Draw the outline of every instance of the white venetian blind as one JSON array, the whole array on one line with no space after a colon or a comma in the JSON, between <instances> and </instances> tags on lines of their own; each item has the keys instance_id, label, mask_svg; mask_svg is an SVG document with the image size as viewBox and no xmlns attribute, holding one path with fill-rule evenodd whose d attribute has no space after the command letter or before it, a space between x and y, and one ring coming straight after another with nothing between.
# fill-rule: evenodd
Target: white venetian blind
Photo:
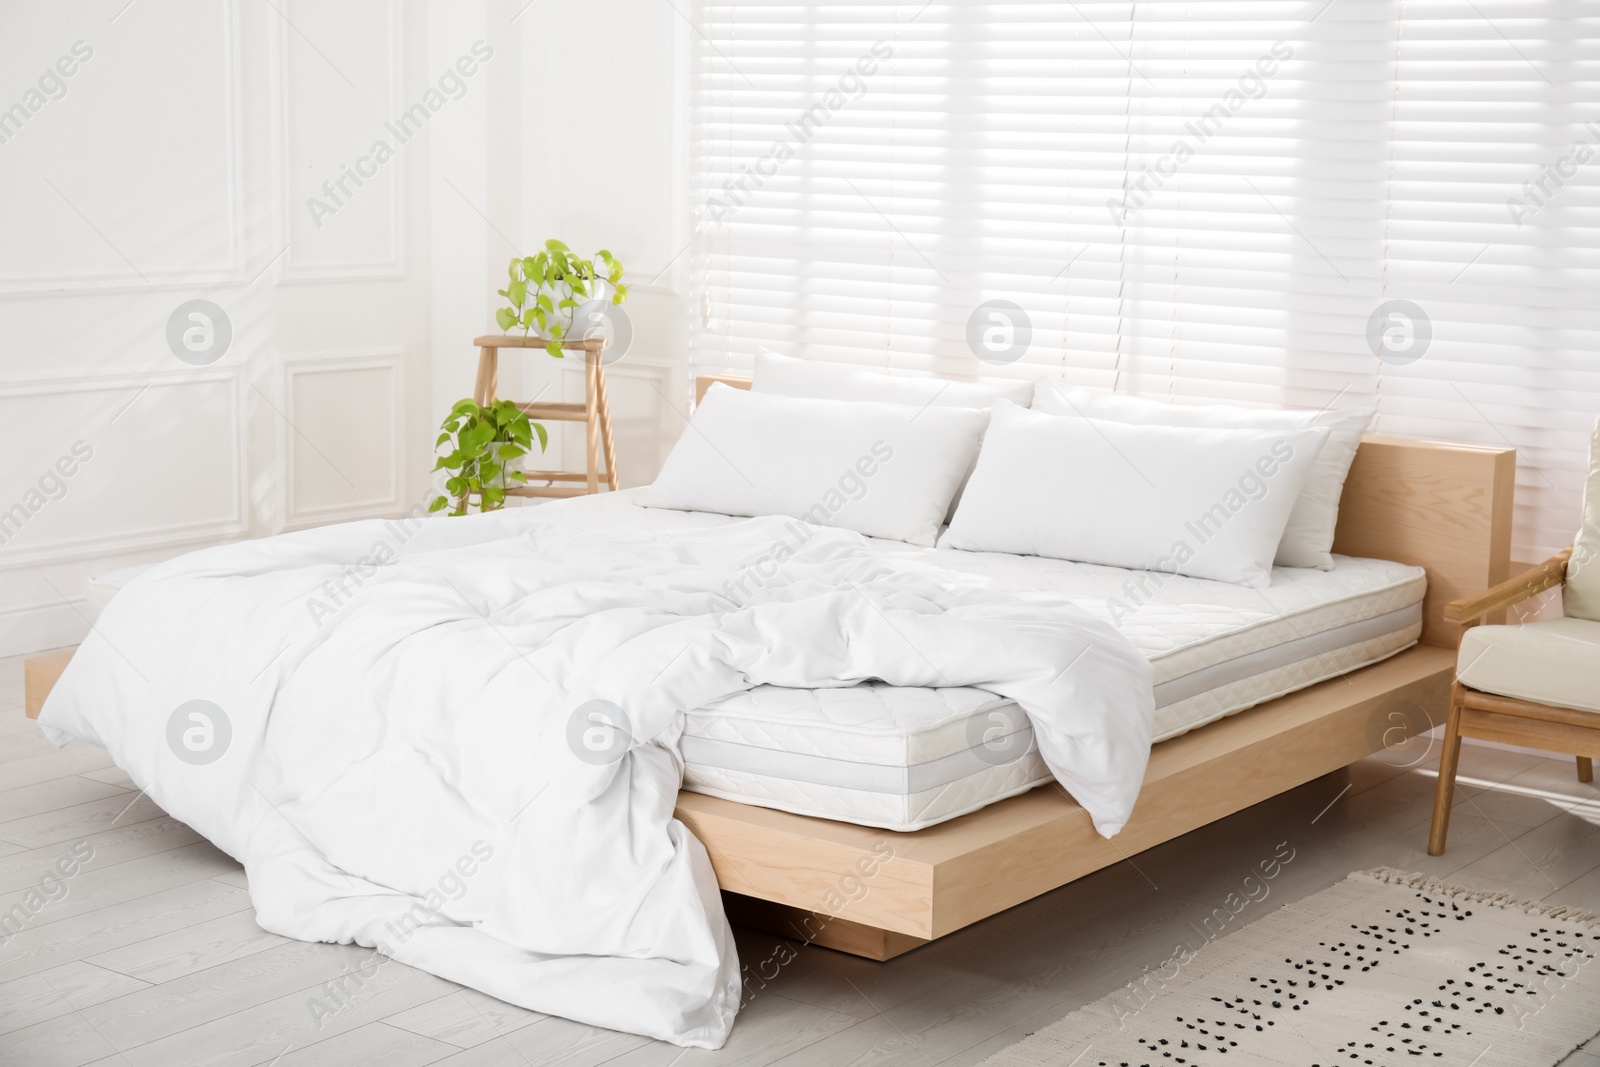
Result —
<instances>
[{"instance_id":1,"label":"white venetian blind","mask_svg":"<svg viewBox=\"0 0 1600 1067\"><path fill-rule=\"evenodd\" d=\"M1600 408L1595 173L1580 170L1536 213L1514 226L1505 202L1600 120L1596 23L1579 4L1532 0L1191 0L782 4L696 3L692 146L697 311L693 360L703 369L743 368L760 345L797 356L957 375L1042 376L1150 395L1314 407L1378 403L1383 431L1514 446L1522 451L1517 553L1525 559L1570 540L1586 424ZM1368 326L1381 304L1392 312L1375 332L1392 343L1375 356ZM1405 349L1408 328L1432 340Z\"/></svg>"},{"instance_id":2,"label":"white venetian blind","mask_svg":"<svg viewBox=\"0 0 1600 1067\"><path fill-rule=\"evenodd\" d=\"M1590 0L1405 0L1394 48L1394 90L1384 213L1383 298L1410 300L1425 311L1434 336L1419 359L1400 365L1379 363L1379 427L1386 432L1518 448L1516 557L1528 561L1570 544L1576 531L1587 436L1600 409L1600 18L1600 5Z\"/></svg>"}]
</instances>

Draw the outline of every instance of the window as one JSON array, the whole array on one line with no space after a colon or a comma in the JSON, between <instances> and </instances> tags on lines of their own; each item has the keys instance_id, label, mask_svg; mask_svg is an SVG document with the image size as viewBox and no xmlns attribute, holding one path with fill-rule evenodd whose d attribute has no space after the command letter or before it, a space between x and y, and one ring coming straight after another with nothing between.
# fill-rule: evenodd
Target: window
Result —
<instances>
[{"instance_id":1,"label":"window","mask_svg":"<svg viewBox=\"0 0 1600 1067\"><path fill-rule=\"evenodd\" d=\"M1535 559L1572 541L1589 427L1600 410L1600 106L1600 14L1556 0L1174 0L978 3L705 3L696 4L692 136L697 318L692 355L700 369L742 369L758 346L804 357L956 375L1043 376L1164 398L1307 406L1377 404L1378 431L1519 448L1516 558Z\"/></svg>"}]
</instances>

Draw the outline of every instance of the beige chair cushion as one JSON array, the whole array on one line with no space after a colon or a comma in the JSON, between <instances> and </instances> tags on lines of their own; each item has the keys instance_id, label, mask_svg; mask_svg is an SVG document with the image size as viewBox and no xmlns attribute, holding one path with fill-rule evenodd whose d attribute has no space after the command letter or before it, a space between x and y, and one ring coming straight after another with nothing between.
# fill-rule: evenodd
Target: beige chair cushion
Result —
<instances>
[{"instance_id":1,"label":"beige chair cushion","mask_svg":"<svg viewBox=\"0 0 1600 1067\"><path fill-rule=\"evenodd\" d=\"M1600 420L1597 420L1591 439L1588 474L1583 495L1582 524L1574 545L1574 551L1568 566L1567 580L1563 595L1564 613L1569 617L1600 621Z\"/></svg>"},{"instance_id":2,"label":"beige chair cushion","mask_svg":"<svg viewBox=\"0 0 1600 1067\"><path fill-rule=\"evenodd\" d=\"M1482 625L1466 630L1459 649L1457 677L1464 685L1484 692L1600 713L1600 622L1569 617L1515 625Z\"/></svg>"}]
</instances>

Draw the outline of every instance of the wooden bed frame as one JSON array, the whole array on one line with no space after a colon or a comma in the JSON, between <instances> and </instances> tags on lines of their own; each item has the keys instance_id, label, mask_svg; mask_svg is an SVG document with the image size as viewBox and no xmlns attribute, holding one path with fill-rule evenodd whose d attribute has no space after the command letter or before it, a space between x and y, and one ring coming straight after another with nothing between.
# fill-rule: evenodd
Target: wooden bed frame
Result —
<instances>
[{"instance_id":1,"label":"wooden bed frame","mask_svg":"<svg viewBox=\"0 0 1600 1067\"><path fill-rule=\"evenodd\" d=\"M677 815L708 848L732 921L869 958L885 960L1356 761L1399 739L1394 727L1410 730L1421 716L1390 720L1391 711L1419 706L1433 724L1443 724L1462 626L1443 620L1445 604L1503 581L1509 573L1515 451L1370 436L1364 438L1343 491L1334 549L1342 554L1392 560L1424 567L1429 575L1421 644L1387 660L1276 699L1154 746L1139 801L1124 831L1110 841L1095 834L1086 813L1059 788L1043 787L924 830L901 833L791 814L687 792L679 795ZM749 389L751 379L718 374L696 378L697 403L714 382Z\"/></svg>"},{"instance_id":2,"label":"wooden bed frame","mask_svg":"<svg viewBox=\"0 0 1600 1067\"><path fill-rule=\"evenodd\" d=\"M1085 812L1059 788L1043 787L924 830L900 833L776 811L688 792L679 794L676 814L708 848L732 921L871 959L888 959L1358 760L1397 739L1391 710L1420 707L1434 724L1443 723L1461 628L1442 617L1446 603L1496 584L1508 577L1515 451L1371 436L1364 438L1344 488L1334 549L1344 554L1394 560L1426 568L1429 580L1421 644L1389 659L1279 698L1154 746L1138 804L1124 831L1111 841L1096 835ZM71 652L32 659L26 665L27 715L35 717ZM723 375L697 378L697 402L714 381L748 389L749 379ZM1421 717L1401 716L1408 732Z\"/></svg>"}]
</instances>

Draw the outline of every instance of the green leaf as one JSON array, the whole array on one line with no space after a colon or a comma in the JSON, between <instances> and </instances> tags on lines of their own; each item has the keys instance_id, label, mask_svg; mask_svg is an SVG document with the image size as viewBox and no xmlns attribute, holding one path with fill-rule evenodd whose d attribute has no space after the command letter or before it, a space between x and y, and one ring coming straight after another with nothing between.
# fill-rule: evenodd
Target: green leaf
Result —
<instances>
[{"instance_id":1,"label":"green leaf","mask_svg":"<svg viewBox=\"0 0 1600 1067\"><path fill-rule=\"evenodd\" d=\"M618 284L615 288L615 292L612 298L613 304L620 304L626 301L628 293L628 289L626 285Z\"/></svg>"},{"instance_id":2,"label":"green leaf","mask_svg":"<svg viewBox=\"0 0 1600 1067\"><path fill-rule=\"evenodd\" d=\"M557 340L552 340L547 343L546 348L547 352L552 356L556 358L564 358L564 351L561 343Z\"/></svg>"},{"instance_id":3,"label":"green leaf","mask_svg":"<svg viewBox=\"0 0 1600 1067\"><path fill-rule=\"evenodd\" d=\"M513 443L506 443L501 445L497 452L498 458L503 462L518 459L524 454L524 449Z\"/></svg>"},{"instance_id":4,"label":"green leaf","mask_svg":"<svg viewBox=\"0 0 1600 1067\"><path fill-rule=\"evenodd\" d=\"M526 484L528 480L526 475L521 470L514 470L509 473L510 478L522 484Z\"/></svg>"},{"instance_id":5,"label":"green leaf","mask_svg":"<svg viewBox=\"0 0 1600 1067\"><path fill-rule=\"evenodd\" d=\"M527 289L527 284L521 280L512 284L506 294L511 303L520 308L524 303L526 299Z\"/></svg>"},{"instance_id":6,"label":"green leaf","mask_svg":"<svg viewBox=\"0 0 1600 1067\"><path fill-rule=\"evenodd\" d=\"M545 241L545 248L553 252L566 252L570 250L567 245L556 239L552 238Z\"/></svg>"},{"instance_id":7,"label":"green leaf","mask_svg":"<svg viewBox=\"0 0 1600 1067\"><path fill-rule=\"evenodd\" d=\"M521 325L525 328L531 327L536 320L538 308L528 308L523 313L521 319Z\"/></svg>"},{"instance_id":8,"label":"green leaf","mask_svg":"<svg viewBox=\"0 0 1600 1067\"><path fill-rule=\"evenodd\" d=\"M461 449L470 456L475 457L481 454L486 446L494 437L495 429L491 423L480 422L469 429L462 431L461 438Z\"/></svg>"},{"instance_id":9,"label":"green leaf","mask_svg":"<svg viewBox=\"0 0 1600 1067\"><path fill-rule=\"evenodd\" d=\"M496 319L497 323L502 330L508 330L512 328L517 321L517 316L515 310L508 308L501 308L496 311Z\"/></svg>"},{"instance_id":10,"label":"green leaf","mask_svg":"<svg viewBox=\"0 0 1600 1067\"><path fill-rule=\"evenodd\" d=\"M548 434L544 426L540 423L533 423L531 424L539 439L541 452L546 450L548 443Z\"/></svg>"},{"instance_id":11,"label":"green leaf","mask_svg":"<svg viewBox=\"0 0 1600 1067\"><path fill-rule=\"evenodd\" d=\"M436 448L450 440L451 436L452 436L450 432L441 432L435 443Z\"/></svg>"},{"instance_id":12,"label":"green leaf","mask_svg":"<svg viewBox=\"0 0 1600 1067\"><path fill-rule=\"evenodd\" d=\"M556 305L560 308L575 308L580 306L579 302L570 298L564 298Z\"/></svg>"},{"instance_id":13,"label":"green leaf","mask_svg":"<svg viewBox=\"0 0 1600 1067\"><path fill-rule=\"evenodd\" d=\"M546 313L550 313L554 311L554 305L549 295L541 292L537 299L537 306Z\"/></svg>"},{"instance_id":14,"label":"green leaf","mask_svg":"<svg viewBox=\"0 0 1600 1067\"><path fill-rule=\"evenodd\" d=\"M444 496L437 496L430 503L427 510L431 513L441 510L448 505L448 499Z\"/></svg>"},{"instance_id":15,"label":"green leaf","mask_svg":"<svg viewBox=\"0 0 1600 1067\"><path fill-rule=\"evenodd\" d=\"M467 480L459 475L446 480L445 486L446 490L453 495L460 495L467 485Z\"/></svg>"}]
</instances>

